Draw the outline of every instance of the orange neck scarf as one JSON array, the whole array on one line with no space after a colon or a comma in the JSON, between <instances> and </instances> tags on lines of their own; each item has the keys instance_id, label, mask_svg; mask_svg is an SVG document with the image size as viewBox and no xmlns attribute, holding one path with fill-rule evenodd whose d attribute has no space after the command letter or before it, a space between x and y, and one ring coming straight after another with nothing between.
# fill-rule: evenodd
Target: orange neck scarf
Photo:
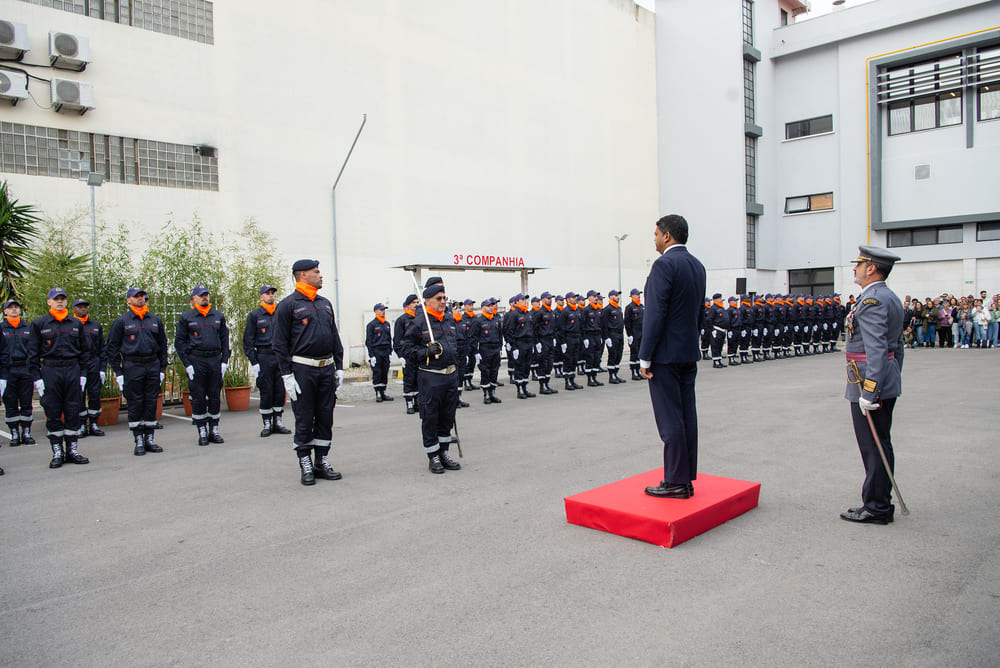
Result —
<instances>
[{"instance_id":1,"label":"orange neck scarf","mask_svg":"<svg viewBox=\"0 0 1000 668\"><path fill-rule=\"evenodd\" d=\"M443 321L444 316L446 312L441 312L439 315L437 312L425 308L425 312L439 321L439 322Z\"/></svg>"},{"instance_id":2,"label":"orange neck scarf","mask_svg":"<svg viewBox=\"0 0 1000 668\"><path fill-rule=\"evenodd\" d=\"M640 298L636 296L631 298L632 302L636 304L637 306L641 305L641 298Z\"/></svg>"},{"instance_id":3,"label":"orange neck scarf","mask_svg":"<svg viewBox=\"0 0 1000 668\"><path fill-rule=\"evenodd\" d=\"M494 316L492 313L489 313L483 310L482 315L485 317L489 320L492 320Z\"/></svg>"},{"instance_id":4,"label":"orange neck scarf","mask_svg":"<svg viewBox=\"0 0 1000 668\"><path fill-rule=\"evenodd\" d=\"M49 313L56 319L61 322L66 318L68 314L68 310L64 309L60 311L55 310L50 308Z\"/></svg>"},{"instance_id":5,"label":"orange neck scarf","mask_svg":"<svg viewBox=\"0 0 1000 668\"><path fill-rule=\"evenodd\" d=\"M574 310L577 310L578 306L575 304L568 304L569 307Z\"/></svg>"},{"instance_id":6,"label":"orange neck scarf","mask_svg":"<svg viewBox=\"0 0 1000 668\"><path fill-rule=\"evenodd\" d=\"M411 317L415 317L415 309L404 309L404 312Z\"/></svg>"},{"instance_id":7,"label":"orange neck scarf","mask_svg":"<svg viewBox=\"0 0 1000 668\"><path fill-rule=\"evenodd\" d=\"M144 305L140 308L137 308L129 304L129 308L142 320L148 312L148 306Z\"/></svg>"},{"instance_id":8,"label":"orange neck scarf","mask_svg":"<svg viewBox=\"0 0 1000 668\"><path fill-rule=\"evenodd\" d=\"M267 304L261 301L261 306L269 315L273 315L276 308L276 304L272 303L273 304Z\"/></svg>"},{"instance_id":9,"label":"orange neck scarf","mask_svg":"<svg viewBox=\"0 0 1000 668\"><path fill-rule=\"evenodd\" d=\"M21 319L18 315L18 317L7 317L7 321L16 329L19 326Z\"/></svg>"},{"instance_id":10,"label":"orange neck scarf","mask_svg":"<svg viewBox=\"0 0 1000 668\"><path fill-rule=\"evenodd\" d=\"M88 315L81 318L81 317L74 315L74 317L81 321L81 323L85 324L88 320L89 318L89 313Z\"/></svg>"},{"instance_id":11,"label":"orange neck scarf","mask_svg":"<svg viewBox=\"0 0 1000 668\"><path fill-rule=\"evenodd\" d=\"M722 300L716 300L712 302L721 308L725 308L724 307Z\"/></svg>"},{"instance_id":12,"label":"orange neck scarf","mask_svg":"<svg viewBox=\"0 0 1000 668\"><path fill-rule=\"evenodd\" d=\"M314 301L316 296L318 292L318 288L313 287L305 283L301 282L296 282L295 289L302 294L312 301Z\"/></svg>"},{"instance_id":13,"label":"orange neck scarf","mask_svg":"<svg viewBox=\"0 0 1000 668\"><path fill-rule=\"evenodd\" d=\"M206 317L211 309L211 305L210 304L203 307L195 304L195 309L204 317Z\"/></svg>"},{"instance_id":14,"label":"orange neck scarf","mask_svg":"<svg viewBox=\"0 0 1000 668\"><path fill-rule=\"evenodd\" d=\"M526 313L528 309L528 307L527 306L523 306L516 304L514 304L515 308L522 310L522 312Z\"/></svg>"},{"instance_id":15,"label":"orange neck scarf","mask_svg":"<svg viewBox=\"0 0 1000 668\"><path fill-rule=\"evenodd\" d=\"M456 322L460 322L461 321L463 317L461 313L453 312L453 318Z\"/></svg>"},{"instance_id":16,"label":"orange neck scarf","mask_svg":"<svg viewBox=\"0 0 1000 668\"><path fill-rule=\"evenodd\" d=\"M378 322L383 323L387 322L385 317L376 315L375 317Z\"/></svg>"}]
</instances>

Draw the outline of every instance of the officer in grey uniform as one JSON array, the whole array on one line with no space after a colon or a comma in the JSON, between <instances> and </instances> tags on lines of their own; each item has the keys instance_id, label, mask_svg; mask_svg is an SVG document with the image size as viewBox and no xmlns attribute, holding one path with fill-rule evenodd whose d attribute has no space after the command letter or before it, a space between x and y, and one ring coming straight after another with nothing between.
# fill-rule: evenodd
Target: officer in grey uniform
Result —
<instances>
[{"instance_id":1,"label":"officer in grey uniform","mask_svg":"<svg viewBox=\"0 0 1000 668\"><path fill-rule=\"evenodd\" d=\"M846 321L848 382L845 397L850 402L853 425L866 473L862 491L863 506L849 509L840 515L842 519L858 523L887 524L893 521L894 507L891 501L892 488L889 474L895 465L891 436L892 416L897 397L901 395L901 371L903 360L902 338L904 309L897 295L886 285L885 280L899 257L883 249L869 246L859 246L859 256L854 259L854 282L863 288ZM890 470L886 470L873 435L872 424L877 435Z\"/></svg>"}]
</instances>

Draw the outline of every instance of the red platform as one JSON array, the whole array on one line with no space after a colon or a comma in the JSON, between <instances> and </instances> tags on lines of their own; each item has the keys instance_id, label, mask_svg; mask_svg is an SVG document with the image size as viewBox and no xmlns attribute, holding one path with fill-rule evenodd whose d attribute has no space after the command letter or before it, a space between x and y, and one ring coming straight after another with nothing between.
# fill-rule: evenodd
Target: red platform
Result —
<instances>
[{"instance_id":1,"label":"red platform","mask_svg":"<svg viewBox=\"0 0 1000 668\"><path fill-rule=\"evenodd\" d=\"M660 499L644 494L644 487L659 485L664 470L660 468L565 498L566 515L569 523L588 527L670 548L744 513L758 505L760 483L700 474L694 484L695 494L691 499Z\"/></svg>"}]
</instances>

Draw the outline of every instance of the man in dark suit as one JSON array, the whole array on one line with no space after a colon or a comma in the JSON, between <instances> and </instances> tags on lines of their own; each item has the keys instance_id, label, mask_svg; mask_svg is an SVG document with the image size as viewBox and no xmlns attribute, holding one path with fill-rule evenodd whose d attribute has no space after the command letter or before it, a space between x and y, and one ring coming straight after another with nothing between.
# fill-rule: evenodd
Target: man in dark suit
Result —
<instances>
[{"instance_id":1,"label":"man in dark suit","mask_svg":"<svg viewBox=\"0 0 1000 668\"><path fill-rule=\"evenodd\" d=\"M653 411L659 434L664 445L664 476L660 485L646 488L645 493L654 497L686 499L694 494L692 481L696 478L697 450L697 420L695 390L697 363L700 359L699 335L704 315L706 272L702 263L687 251L688 223L680 215L668 215L657 221L654 236L655 248L661 255L653 264L645 285L646 303L643 338L640 349L640 374L648 380Z\"/></svg>"}]
</instances>

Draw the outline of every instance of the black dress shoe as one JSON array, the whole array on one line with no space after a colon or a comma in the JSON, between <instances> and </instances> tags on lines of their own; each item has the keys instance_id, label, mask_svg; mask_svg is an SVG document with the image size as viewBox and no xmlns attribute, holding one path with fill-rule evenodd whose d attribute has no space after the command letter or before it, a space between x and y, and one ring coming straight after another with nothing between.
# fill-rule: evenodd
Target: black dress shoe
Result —
<instances>
[{"instance_id":1,"label":"black dress shoe","mask_svg":"<svg viewBox=\"0 0 1000 668\"><path fill-rule=\"evenodd\" d=\"M457 462L451 459L446 451L441 451L439 454L439 458L442 465L445 469L450 470L457 470L461 469L461 465Z\"/></svg>"},{"instance_id":2,"label":"black dress shoe","mask_svg":"<svg viewBox=\"0 0 1000 668\"><path fill-rule=\"evenodd\" d=\"M864 512L866 512L864 506L855 508L851 508L845 513L841 516L848 514L848 513L852 514L859 515ZM889 512L887 516L887 523L894 523L894 506L891 506Z\"/></svg>"},{"instance_id":3,"label":"black dress shoe","mask_svg":"<svg viewBox=\"0 0 1000 668\"><path fill-rule=\"evenodd\" d=\"M690 498L691 494L687 484L670 484L663 480L659 486L645 488L645 493L648 495L661 498L669 498L686 499Z\"/></svg>"},{"instance_id":4,"label":"black dress shoe","mask_svg":"<svg viewBox=\"0 0 1000 668\"><path fill-rule=\"evenodd\" d=\"M318 479L335 480L339 480L342 478L342 474L334 470L330 464L321 460L320 462L315 465L313 471L314 477Z\"/></svg>"},{"instance_id":5,"label":"black dress shoe","mask_svg":"<svg viewBox=\"0 0 1000 668\"><path fill-rule=\"evenodd\" d=\"M443 474L445 471L444 467L438 455L435 455L429 458L429 469L432 473L437 474Z\"/></svg>"},{"instance_id":6,"label":"black dress shoe","mask_svg":"<svg viewBox=\"0 0 1000 668\"><path fill-rule=\"evenodd\" d=\"M855 508L840 514L841 519L859 523L867 523L885 525L892 521L890 514L880 515L876 515L863 508L859 509Z\"/></svg>"}]
</instances>

